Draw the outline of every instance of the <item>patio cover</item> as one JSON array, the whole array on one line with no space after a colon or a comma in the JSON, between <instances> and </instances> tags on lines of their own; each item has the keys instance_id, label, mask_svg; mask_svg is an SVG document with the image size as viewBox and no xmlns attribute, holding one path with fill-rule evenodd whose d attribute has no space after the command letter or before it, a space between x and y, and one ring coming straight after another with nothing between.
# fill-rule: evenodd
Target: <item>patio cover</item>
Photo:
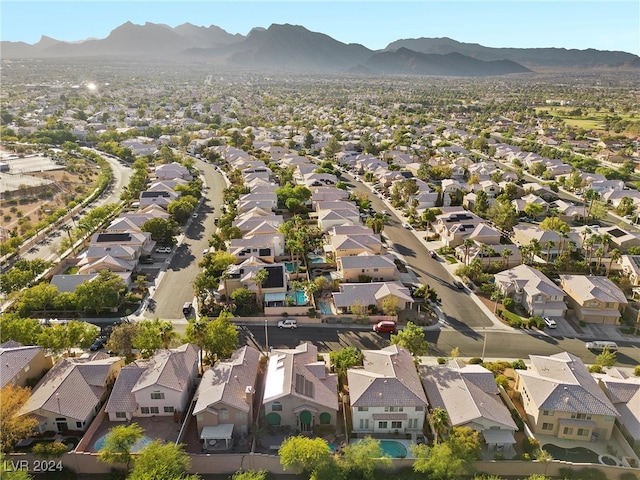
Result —
<instances>
[{"instance_id":1,"label":"patio cover","mask_svg":"<svg viewBox=\"0 0 640 480\"><path fill-rule=\"evenodd\" d=\"M509 430L495 429L490 429L488 430L484 430L481 432L487 444L505 445L510 444L515 444L516 442L515 437L514 439L513 431Z\"/></svg>"},{"instance_id":2,"label":"patio cover","mask_svg":"<svg viewBox=\"0 0 640 480\"><path fill-rule=\"evenodd\" d=\"M231 444L234 426L233 424L219 424L221 425L203 427L200 437L203 441L205 447L212 447L216 444L218 440L225 440L226 448L230 448Z\"/></svg>"}]
</instances>

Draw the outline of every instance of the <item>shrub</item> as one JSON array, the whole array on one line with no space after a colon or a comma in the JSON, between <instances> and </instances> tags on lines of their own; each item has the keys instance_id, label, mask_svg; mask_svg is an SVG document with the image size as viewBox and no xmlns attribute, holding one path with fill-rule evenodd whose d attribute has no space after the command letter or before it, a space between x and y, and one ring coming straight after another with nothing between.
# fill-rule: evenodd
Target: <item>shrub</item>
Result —
<instances>
[{"instance_id":1,"label":"shrub","mask_svg":"<svg viewBox=\"0 0 640 480\"><path fill-rule=\"evenodd\" d=\"M480 364L482 363L482 359L478 357L473 357L469 359L468 363L471 364Z\"/></svg>"},{"instance_id":2,"label":"shrub","mask_svg":"<svg viewBox=\"0 0 640 480\"><path fill-rule=\"evenodd\" d=\"M513 299L509 297L507 297L502 300L502 304L507 311L513 312L515 307L515 303Z\"/></svg>"},{"instance_id":3,"label":"shrub","mask_svg":"<svg viewBox=\"0 0 640 480\"><path fill-rule=\"evenodd\" d=\"M307 315L311 318L315 318L317 313L315 308L312 307L308 309Z\"/></svg>"},{"instance_id":4,"label":"shrub","mask_svg":"<svg viewBox=\"0 0 640 480\"><path fill-rule=\"evenodd\" d=\"M499 375L495 378L496 384L497 384L505 389L507 389L509 384L509 379L504 375Z\"/></svg>"},{"instance_id":5,"label":"shrub","mask_svg":"<svg viewBox=\"0 0 640 480\"><path fill-rule=\"evenodd\" d=\"M442 357L438 357L437 359L437 363L440 365L441 365L446 363L446 359Z\"/></svg>"},{"instance_id":6,"label":"shrub","mask_svg":"<svg viewBox=\"0 0 640 480\"><path fill-rule=\"evenodd\" d=\"M529 318L527 322L529 327L532 328L537 328L541 330L544 329L545 325L544 320L539 316L533 316Z\"/></svg>"},{"instance_id":7,"label":"shrub","mask_svg":"<svg viewBox=\"0 0 640 480\"><path fill-rule=\"evenodd\" d=\"M511 367L514 369L526 370L527 368L525 362L521 359L519 359L513 362L512 361Z\"/></svg>"},{"instance_id":8,"label":"shrub","mask_svg":"<svg viewBox=\"0 0 640 480\"><path fill-rule=\"evenodd\" d=\"M533 438L525 437L522 442L522 447L524 452L528 454L530 454L538 450L539 450L540 446L539 442L537 439Z\"/></svg>"},{"instance_id":9,"label":"shrub","mask_svg":"<svg viewBox=\"0 0 640 480\"><path fill-rule=\"evenodd\" d=\"M601 365L593 365L589 367L588 371L591 373L602 373L603 370Z\"/></svg>"},{"instance_id":10,"label":"shrub","mask_svg":"<svg viewBox=\"0 0 640 480\"><path fill-rule=\"evenodd\" d=\"M578 470L574 470L570 468L563 467L559 469L560 476L567 480L607 480L607 475L603 472L596 468L586 468Z\"/></svg>"},{"instance_id":11,"label":"shrub","mask_svg":"<svg viewBox=\"0 0 640 480\"><path fill-rule=\"evenodd\" d=\"M61 457L63 454L67 452L67 448L65 444L58 442L48 442L44 443L38 443L33 447L32 452L35 455L44 458L44 459L57 458Z\"/></svg>"},{"instance_id":12,"label":"shrub","mask_svg":"<svg viewBox=\"0 0 640 480\"><path fill-rule=\"evenodd\" d=\"M517 410L511 410L511 415L514 421L518 428L518 431L523 431L524 429L524 422Z\"/></svg>"},{"instance_id":13,"label":"shrub","mask_svg":"<svg viewBox=\"0 0 640 480\"><path fill-rule=\"evenodd\" d=\"M634 375L636 376L640 376L640 365L637 365L634 369Z\"/></svg>"},{"instance_id":14,"label":"shrub","mask_svg":"<svg viewBox=\"0 0 640 480\"><path fill-rule=\"evenodd\" d=\"M625 472L621 474L619 478L621 480L638 480L638 476L631 472Z\"/></svg>"}]
</instances>

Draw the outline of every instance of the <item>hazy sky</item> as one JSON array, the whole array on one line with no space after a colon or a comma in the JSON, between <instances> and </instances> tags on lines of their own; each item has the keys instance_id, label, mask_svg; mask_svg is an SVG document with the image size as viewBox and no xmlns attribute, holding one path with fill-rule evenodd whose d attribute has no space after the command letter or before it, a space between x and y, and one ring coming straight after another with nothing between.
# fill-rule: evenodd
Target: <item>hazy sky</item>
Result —
<instances>
[{"instance_id":1,"label":"hazy sky","mask_svg":"<svg viewBox=\"0 0 640 480\"><path fill-rule=\"evenodd\" d=\"M167 24L172 27L188 22L200 26L216 25L231 33L247 34L251 28L287 23L301 25L313 31L323 33L345 43L360 43L371 49L381 49L398 38L449 37L459 41L494 47L558 47L583 49L620 50L640 55L640 0L555 1L551 0L523 1L519 0L381 1L246 1L186 0L181 2L156 0L62 1L0 0L1 25L0 39L36 43L42 34L63 41L78 41L90 38L106 38L113 29L129 20L137 25L147 22Z\"/></svg>"}]
</instances>

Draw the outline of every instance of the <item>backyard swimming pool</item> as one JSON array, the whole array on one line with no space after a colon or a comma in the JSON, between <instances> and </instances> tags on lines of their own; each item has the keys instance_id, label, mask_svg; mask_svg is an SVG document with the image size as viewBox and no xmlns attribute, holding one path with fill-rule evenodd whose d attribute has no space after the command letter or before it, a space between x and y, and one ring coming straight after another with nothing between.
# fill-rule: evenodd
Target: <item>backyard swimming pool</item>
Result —
<instances>
[{"instance_id":1,"label":"backyard swimming pool","mask_svg":"<svg viewBox=\"0 0 640 480\"><path fill-rule=\"evenodd\" d=\"M318 307L320 311L321 314L324 314L329 315L333 313L331 308L331 304L329 302L323 301L319 301L318 303Z\"/></svg>"},{"instance_id":2,"label":"backyard swimming pool","mask_svg":"<svg viewBox=\"0 0 640 480\"><path fill-rule=\"evenodd\" d=\"M132 446L131 451L133 453L139 452L145 448L153 440L150 438L145 436L141 438ZM94 444L94 450L99 451L104 445L106 435L101 436Z\"/></svg>"},{"instance_id":3,"label":"backyard swimming pool","mask_svg":"<svg viewBox=\"0 0 640 480\"><path fill-rule=\"evenodd\" d=\"M307 304L308 300L304 291L302 290L295 290L297 291L290 292L289 295L294 301L296 306L303 306Z\"/></svg>"},{"instance_id":4,"label":"backyard swimming pool","mask_svg":"<svg viewBox=\"0 0 640 480\"><path fill-rule=\"evenodd\" d=\"M382 449L385 456L392 458L405 458L409 455L407 449L402 443L392 440L380 440L380 445ZM337 445L329 443L332 452L336 452Z\"/></svg>"},{"instance_id":5,"label":"backyard swimming pool","mask_svg":"<svg viewBox=\"0 0 640 480\"><path fill-rule=\"evenodd\" d=\"M612 466L615 466L619 464L618 460L614 457L610 455L601 455L587 448L583 447L564 448L553 444L547 444L542 448L554 457L554 459L564 461L575 463L581 463L604 464Z\"/></svg>"}]
</instances>

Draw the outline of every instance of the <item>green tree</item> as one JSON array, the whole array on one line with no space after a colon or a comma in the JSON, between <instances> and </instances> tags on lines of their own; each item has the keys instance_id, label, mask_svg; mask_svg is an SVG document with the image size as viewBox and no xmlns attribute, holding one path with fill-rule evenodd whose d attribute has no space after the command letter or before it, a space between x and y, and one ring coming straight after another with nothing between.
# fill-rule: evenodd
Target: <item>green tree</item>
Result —
<instances>
[{"instance_id":1,"label":"green tree","mask_svg":"<svg viewBox=\"0 0 640 480\"><path fill-rule=\"evenodd\" d=\"M163 443L157 439L148 444L136 457L133 468L126 480L178 480L195 479L200 477L194 476L187 476L187 472L191 464L189 456L184 450L184 446L171 443Z\"/></svg>"},{"instance_id":2,"label":"green tree","mask_svg":"<svg viewBox=\"0 0 640 480\"><path fill-rule=\"evenodd\" d=\"M536 203L529 203L525 206L524 210L525 214L531 218L535 219L543 213L544 209L545 208L541 205Z\"/></svg>"},{"instance_id":3,"label":"green tree","mask_svg":"<svg viewBox=\"0 0 640 480\"><path fill-rule=\"evenodd\" d=\"M299 472L308 474L319 480L323 478L318 475L328 468L329 464L333 463L331 451L326 441L321 438L310 438L302 436L290 436L283 441L278 451L280 462L285 470L293 469Z\"/></svg>"},{"instance_id":4,"label":"green tree","mask_svg":"<svg viewBox=\"0 0 640 480\"><path fill-rule=\"evenodd\" d=\"M100 331L99 327L80 321L73 320L65 324L56 324L43 329L38 336L37 344L55 351L60 351L65 350L70 357L72 348L88 348Z\"/></svg>"},{"instance_id":5,"label":"green tree","mask_svg":"<svg viewBox=\"0 0 640 480\"><path fill-rule=\"evenodd\" d=\"M55 299L58 294L58 290L57 287L46 282L42 282L32 287L26 289L22 291L18 301L16 310L22 314L27 314L31 312L40 311L45 313L53 307Z\"/></svg>"},{"instance_id":6,"label":"green tree","mask_svg":"<svg viewBox=\"0 0 640 480\"><path fill-rule=\"evenodd\" d=\"M234 290L231 293L230 297L236 308L236 313L240 316L249 315L252 311L252 301L253 295L251 291L243 287L241 287Z\"/></svg>"},{"instance_id":7,"label":"green tree","mask_svg":"<svg viewBox=\"0 0 640 480\"><path fill-rule=\"evenodd\" d=\"M269 471L265 470L260 470L256 471L250 470L239 470L233 474L230 478L230 480L267 480Z\"/></svg>"},{"instance_id":8,"label":"green tree","mask_svg":"<svg viewBox=\"0 0 640 480\"><path fill-rule=\"evenodd\" d=\"M374 478L374 473L377 468L382 468L391 466L391 459L385 455L384 451L381 446L380 441L369 436L357 442L347 445L342 451L342 455L340 465L344 471L346 471L347 478L353 478L360 477L368 480Z\"/></svg>"},{"instance_id":9,"label":"green tree","mask_svg":"<svg viewBox=\"0 0 640 480\"><path fill-rule=\"evenodd\" d=\"M116 326L112 330L112 332L106 345L107 349L120 355L125 355L128 359L132 358L135 340L139 332L139 323L133 322L127 322Z\"/></svg>"},{"instance_id":10,"label":"green tree","mask_svg":"<svg viewBox=\"0 0 640 480\"><path fill-rule=\"evenodd\" d=\"M255 272L252 280L258 288L257 297L258 304L261 310L262 310L263 303L262 286L269 276L269 272L266 268L262 268Z\"/></svg>"},{"instance_id":11,"label":"green tree","mask_svg":"<svg viewBox=\"0 0 640 480\"><path fill-rule=\"evenodd\" d=\"M400 330L397 334L391 335L391 344L395 344L407 349L414 356L423 356L427 354L428 347L428 343L425 338L423 329L412 322L409 321L404 329Z\"/></svg>"},{"instance_id":12,"label":"green tree","mask_svg":"<svg viewBox=\"0 0 640 480\"><path fill-rule=\"evenodd\" d=\"M46 459L59 458L63 456L68 450L65 444L60 442L54 441L55 442L38 443L33 447L32 452L35 456Z\"/></svg>"},{"instance_id":13,"label":"green tree","mask_svg":"<svg viewBox=\"0 0 640 480\"><path fill-rule=\"evenodd\" d=\"M158 328L161 341L164 349L169 349L172 345L173 342L179 338L179 334L175 331L173 323L170 321L161 321Z\"/></svg>"},{"instance_id":14,"label":"green tree","mask_svg":"<svg viewBox=\"0 0 640 480\"><path fill-rule=\"evenodd\" d=\"M27 470L21 469L16 470L13 466L10 461L7 461L3 453L0 451L0 467L2 472L2 476L3 480L33 480L33 477L29 474Z\"/></svg>"},{"instance_id":15,"label":"green tree","mask_svg":"<svg viewBox=\"0 0 640 480\"><path fill-rule=\"evenodd\" d=\"M342 150L342 146L338 140L335 136L332 136L324 147L324 153L327 159L334 159L337 154Z\"/></svg>"},{"instance_id":16,"label":"green tree","mask_svg":"<svg viewBox=\"0 0 640 480\"><path fill-rule=\"evenodd\" d=\"M141 226L141 231L151 233L151 239L162 245L173 245L175 236L179 234L179 228L177 223L173 219L155 218L148 220Z\"/></svg>"},{"instance_id":17,"label":"green tree","mask_svg":"<svg viewBox=\"0 0 640 480\"><path fill-rule=\"evenodd\" d=\"M199 359L201 368L203 364L203 353L204 343L208 325L207 318L200 318L194 318L190 319L185 331L185 341L197 345L199 348Z\"/></svg>"},{"instance_id":18,"label":"green tree","mask_svg":"<svg viewBox=\"0 0 640 480\"><path fill-rule=\"evenodd\" d=\"M487 193L483 190L479 190L476 195L476 200L473 209L474 213L480 216L484 217L486 214L490 206L488 200Z\"/></svg>"},{"instance_id":19,"label":"green tree","mask_svg":"<svg viewBox=\"0 0 640 480\"><path fill-rule=\"evenodd\" d=\"M105 438L104 444L98 452L98 459L104 463L113 464L125 464L127 472L129 469L134 457L132 453L132 449L137 442L144 437L144 429L136 423L132 423L128 425L122 425L111 428Z\"/></svg>"},{"instance_id":20,"label":"green tree","mask_svg":"<svg viewBox=\"0 0 640 480\"><path fill-rule=\"evenodd\" d=\"M503 230L510 231L517 221L517 214L514 206L509 198L504 194L497 197L496 200L487 212L487 217L493 221L496 225Z\"/></svg>"},{"instance_id":21,"label":"green tree","mask_svg":"<svg viewBox=\"0 0 640 480\"><path fill-rule=\"evenodd\" d=\"M474 431L468 427L454 427L451 436L445 441L430 447L424 444L411 446L416 459L413 466L416 472L427 474L431 480L455 480L471 474L473 470L473 462L480 457L481 446L478 432Z\"/></svg>"},{"instance_id":22,"label":"green tree","mask_svg":"<svg viewBox=\"0 0 640 480\"><path fill-rule=\"evenodd\" d=\"M362 365L363 357L362 352L352 345L338 350L330 352L330 360L338 376L340 384L340 389L343 384L345 377L346 379L347 370L355 366Z\"/></svg>"},{"instance_id":23,"label":"green tree","mask_svg":"<svg viewBox=\"0 0 640 480\"><path fill-rule=\"evenodd\" d=\"M104 270L99 272L97 277L92 280L81 283L75 290L76 301L78 308L86 311L90 309L94 310L96 314L107 308L115 308L119 306L124 294L126 291L126 286L122 278L115 273L107 270Z\"/></svg>"},{"instance_id":24,"label":"green tree","mask_svg":"<svg viewBox=\"0 0 640 480\"><path fill-rule=\"evenodd\" d=\"M208 323L203 340L203 348L206 352L212 363L218 360L229 358L238 347L238 333L235 325L230 322L231 314L222 312L219 317Z\"/></svg>"},{"instance_id":25,"label":"green tree","mask_svg":"<svg viewBox=\"0 0 640 480\"><path fill-rule=\"evenodd\" d=\"M37 341L37 337L41 333L43 328L38 319L28 318L24 318L14 313L3 313L0 317L0 344L12 340L25 345L35 345Z\"/></svg>"},{"instance_id":26,"label":"green tree","mask_svg":"<svg viewBox=\"0 0 640 480\"><path fill-rule=\"evenodd\" d=\"M143 357L148 358L158 349L163 348L163 341L160 335L160 328L162 323L158 317L152 320L144 320L138 323L138 330L133 342L133 346L140 351Z\"/></svg>"},{"instance_id":27,"label":"green tree","mask_svg":"<svg viewBox=\"0 0 640 480\"><path fill-rule=\"evenodd\" d=\"M384 314L390 316L394 316L398 314L399 306L399 302L398 298L392 295L388 295L388 296L382 299L381 306Z\"/></svg>"},{"instance_id":28,"label":"green tree","mask_svg":"<svg viewBox=\"0 0 640 480\"><path fill-rule=\"evenodd\" d=\"M18 415L19 411L28 400L31 395L31 390L9 383L0 390L0 451L5 452L11 451L16 442L23 438L29 438L39 423L37 419L28 415Z\"/></svg>"}]
</instances>

